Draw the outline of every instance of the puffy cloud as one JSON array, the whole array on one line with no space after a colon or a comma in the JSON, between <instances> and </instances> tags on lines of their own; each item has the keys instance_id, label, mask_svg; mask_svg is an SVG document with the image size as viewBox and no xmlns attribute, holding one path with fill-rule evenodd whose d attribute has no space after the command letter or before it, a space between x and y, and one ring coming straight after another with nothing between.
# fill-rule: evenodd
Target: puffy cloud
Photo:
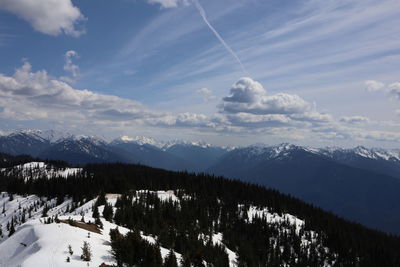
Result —
<instances>
[{"instance_id":1,"label":"puffy cloud","mask_svg":"<svg viewBox=\"0 0 400 267\"><path fill-rule=\"evenodd\" d=\"M249 124L261 127L268 127L282 125L306 125L310 124L323 123L331 120L330 115L325 114L315 111L312 105L297 95L293 94L280 93L273 95L268 95L267 92L260 83L250 78L246 77L241 79L232 86L229 96L223 98L223 102L219 105L220 113L225 115L231 123L240 125Z\"/></svg>"},{"instance_id":2,"label":"puffy cloud","mask_svg":"<svg viewBox=\"0 0 400 267\"><path fill-rule=\"evenodd\" d=\"M198 90L197 89L196 93L202 96L204 102L208 102L210 100L215 98L214 94L213 96L213 91L210 89L206 88L202 88Z\"/></svg>"},{"instance_id":3,"label":"puffy cloud","mask_svg":"<svg viewBox=\"0 0 400 267\"><path fill-rule=\"evenodd\" d=\"M45 122L61 124L68 128L72 126L81 129L92 129L97 126L101 129L137 129L141 127L171 128L188 129L196 129L203 132L219 132L237 134L262 134L280 138L285 135L289 138L315 138L319 140L369 140L394 141L400 139L400 134L394 132L372 131L364 130L356 127L359 123L368 122L367 118L360 116L344 117L339 121L334 120L331 115L318 112L307 102L298 96L287 94L268 95L266 91L261 84L248 78L242 79L233 85L229 96L223 98L219 113L209 116L202 114L186 113L175 114L153 110L136 101L115 96L96 93L89 90L79 90L60 80L49 75L45 70L34 72L30 64L26 62L10 76L0 74L0 119L27 121L32 120L41 120Z\"/></svg>"},{"instance_id":4,"label":"puffy cloud","mask_svg":"<svg viewBox=\"0 0 400 267\"><path fill-rule=\"evenodd\" d=\"M261 84L249 78L242 78L233 85L230 91L230 96L224 97L221 106L224 113L237 113L242 112L261 115L272 114L294 114L303 113L312 108L310 104L297 95L281 93L272 96L268 96L266 91Z\"/></svg>"},{"instance_id":5,"label":"puffy cloud","mask_svg":"<svg viewBox=\"0 0 400 267\"><path fill-rule=\"evenodd\" d=\"M384 91L390 95L398 99L400 99L400 82L396 82L391 84L387 86L383 83L378 81L371 80L365 82L367 91L376 91L380 90Z\"/></svg>"},{"instance_id":6,"label":"puffy cloud","mask_svg":"<svg viewBox=\"0 0 400 267\"><path fill-rule=\"evenodd\" d=\"M391 95L400 100L400 82L395 82L397 83L393 83L388 86L388 91Z\"/></svg>"},{"instance_id":7,"label":"puffy cloud","mask_svg":"<svg viewBox=\"0 0 400 267\"><path fill-rule=\"evenodd\" d=\"M345 116L340 119L340 121L349 124L361 124L370 122L369 118L362 116Z\"/></svg>"},{"instance_id":8,"label":"puffy cloud","mask_svg":"<svg viewBox=\"0 0 400 267\"><path fill-rule=\"evenodd\" d=\"M76 78L78 75L79 70L79 66L75 64L73 64L72 59L75 58L79 58L79 56L77 52L73 50L70 50L66 52L64 56L65 58L65 62L64 67L63 67L66 72L70 73L73 78Z\"/></svg>"},{"instance_id":9,"label":"puffy cloud","mask_svg":"<svg viewBox=\"0 0 400 267\"><path fill-rule=\"evenodd\" d=\"M157 4L161 5L162 8L171 8L178 7L180 5L187 5L189 2L186 0L147 0L148 3L153 4Z\"/></svg>"},{"instance_id":10,"label":"puffy cloud","mask_svg":"<svg viewBox=\"0 0 400 267\"><path fill-rule=\"evenodd\" d=\"M233 85L230 91L231 95L222 99L226 102L239 103L245 103L250 104L258 102L262 98L266 96L266 91L260 83L248 77L242 78Z\"/></svg>"},{"instance_id":11,"label":"puffy cloud","mask_svg":"<svg viewBox=\"0 0 400 267\"><path fill-rule=\"evenodd\" d=\"M25 62L23 66L15 71L14 75L8 76L0 75L0 106L4 106L4 111L0 116L12 119L23 120L44 118L57 121L62 118L68 118L73 121L77 120L90 121L94 119L101 121L129 121L140 120L144 123L147 118L158 118L166 115L163 113L151 110L146 107L139 102L110 95L100 94L87 90L81 90L75 89L66 83L50 76L44 70L36 72L32 72L30 63Z\"/></svg>"},{"instance_id":12,"label":"puffy cloud","mask_svg":"<svg viewBox=\"0 0 400 267\"><path fill-rule=\"evenodd\" d=\"M400 100L400 82L396 82L391 84L390 83L387 87L384 83L376 81L366 81L367 89L369 91L375 91L380 90L384 91L387 95L396 99ZM396 109L396 114L398 114L398 112Z\"/></svg>"},{"instance_id":13,"label":"puffy cloud","mask_svg":"<svg viewBox=\"0 0 400 267\"><path fill-rule=\"evenodd\" d=\"M366 90L370 92L377 91L381 90L385 88L385 84L381 82L374 80L369 80L365 81Z\"/></svg>"},{"instance_id":14,"label":"puffy cloud","mask_svg":"<svg viewBox=\"0 0 400 267\"><path fill-rule=\"evenodd\" d=\"M187 113L172 114L168 112L164 112L150 109L139 102L133 100L110 95L96 93L89 90L79 90L72 87L68 84L56 78L50 76L45 70L33 72L32 67L28 62L25 62L22 67L18 68L12 76L7 76L0 74L0 119L21 120L38 120L43 119L48 122L61 122L84 126L89 124L106 125L109 127L116 125L123 125L123 127L140 126L149 126L174 128L211 128L215 126L206 115L201 114Z\"/></svg>"},{"instance_id":15,"label":"puffy cloud","mask_svg":"<svg viewBox=\"0 0 400 267\"><path fill-rule=\"evenodd\" d=\"M0 0L0 8L14 14L30 23L35 30L42 33L56 36L62 33L76 37L84 33L84 30L75 28L80 21L85 19L78 8L69 0Z\"/></svg>"}]
</instances>

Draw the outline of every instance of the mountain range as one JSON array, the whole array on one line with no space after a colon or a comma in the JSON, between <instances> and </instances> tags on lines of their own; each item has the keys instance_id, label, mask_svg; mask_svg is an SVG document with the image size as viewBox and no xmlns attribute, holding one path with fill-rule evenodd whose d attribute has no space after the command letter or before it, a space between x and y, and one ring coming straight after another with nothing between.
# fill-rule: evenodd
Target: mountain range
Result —
<instances>
[{"instance_id":1,"label":"mountain range","mask_svg":"<svg viewBox=\"0 0 400 267\"><path fill-rule=\"evenodd\" d=\"M0 152L15 155L27 155L44 159L61 160L68 162L75 165L83 165L89 163L114 162L137 163L154 167L172 170L185 170L197 172L204 171L211 166L224 154L230 149L228 148L218 147L199 142L186 142L179 140L171 141L164 143L160 143L151 138L141 137L130 138L125 136L108 142L102 139L88 136L76 136L68 134L64 134L53 131L42 131L28 130L9 133L0 137Z\"/></svg>"},{"instance_id":2,"label":"mountain range","mask_svg":"<svg viewBox=\"0 0 400 267\"><path fill-rule=\"evenodd\" d=\"M120 162L141 164L169 170L185 170L193 172L202 172L236 179L269 187L294 196L343 217L363 224L369 227L392 233L400 234L400 172L400 152L395 150L371 149L360 146L349 149L335 147L317 148L304 147L291 144L282 144L273 146L259 145L231 148L214 146L199 142L186 142L177 140L164 143L145 137L122 137L109 142L94 137L76 136L50 131L46 132L36 131L20 131L0 136L0 152L16 155L27 154L33 157L56 160L62 160L74 165L84 165L88 163Z\"/></svg>"}]
</instances>

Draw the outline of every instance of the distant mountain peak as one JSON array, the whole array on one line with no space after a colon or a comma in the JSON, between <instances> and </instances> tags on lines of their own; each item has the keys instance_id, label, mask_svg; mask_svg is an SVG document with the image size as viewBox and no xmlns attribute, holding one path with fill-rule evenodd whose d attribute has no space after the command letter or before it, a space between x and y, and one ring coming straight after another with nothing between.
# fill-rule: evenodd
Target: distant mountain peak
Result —
<instances>
[{"instance_id":1,"label":"distant mountain peak","mask_svg":"<svg viewBox=\"0 0 400 267\"><path fill-rule=\"evenodd\" d=\"M163 148L163 149L167 149L171 147L176 145L189 146L195 146L205 148L213 147L214 146L210 144L203 141L188 141L177 139L173 140L171 140L164 143Z\"/></svg>"},{"instance_id":2,"label":"distant mountain peak","mask_svg":"<svg viewBox=\"0 0 400 267\"><path fill-rule=\"evenodd\" d=\"M6 131L1 133L0 136L7 136L11 137L20 136L28 136L35 139L40 141L44 141L52 143L58 142L59 140L71 137L73 135L66 132L64 132L53 130L44 130L46 131L41 130L27 129L23 129L25 130L10 131L6 132Z\"/></svg>"},{"instance_id":3,"label":"distant mountain peak","mask_svg":"<svg viewBox=\"0 0 400 267\"><path fill-rule=\"evenodd\" d=\"M118 138L113 141L115 143L135 143L139 145L146 145L146 144L158 147L160 147L163 145L156 140L150 137L139 136L131 137L125 135Z\"/></svg>"},{"instance_id":4,"label":"distant mountain peak","mask_svg":"<svg viewBox=\"0 0 400 267\"><path fill-rule=\"evenodd\" d=\"M355 155L363 158L379 160L394 161L400 161L400 151L392 150L388 150L380 148L367 148L363 146L356 146L358 147L351 148L345 149L347 148L332 147L328 147L320 149L320 153L330 157L335 157L335 154L351 155Z\"/></svg>"}]
</instances>

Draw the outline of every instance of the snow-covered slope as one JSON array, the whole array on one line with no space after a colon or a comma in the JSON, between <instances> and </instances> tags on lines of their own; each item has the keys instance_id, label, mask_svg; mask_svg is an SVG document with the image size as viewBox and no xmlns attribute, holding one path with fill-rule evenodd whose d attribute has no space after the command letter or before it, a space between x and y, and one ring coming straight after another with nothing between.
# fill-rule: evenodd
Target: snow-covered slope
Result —
<instances>
[{"instance_id":1,"label":"snow-covered slope","mask_svg":"<svg viewBox=\"0 0 400 267\"><path fill-rule=\"evenodd\" d=\"M56 205L56 200L47 200L33 195L24 197L17 195L13 195L13 200L10 202L10 195L3 191L0 195L0 205L5 207L4 215L0 216L0 223L2 227L3 236L0 239L0 266L8 267L19 266L23 267L84 266L88 266L87 262L83 261L80 257L84 240L88 242L92 253L92 257L89 266L99 266L103 263L108 265L112 265L116 263L111 253L110 237L109 233L111 229L118 229L121 234L126 234L129 229L116 225L101 218L103 226L99 234L82 228L69 225L66 220L72 220L80 223L83 217L85 223L94 223L95 219L92 216L92 208L95 200L89 201L78 207L72 212L68 212L71 203L71 199L67 199L59 205ZM31 207L36 207L35 211L31 213L31 217L25 218L24 223L20 218L24 210L28 210ZM16 232L9 237L9 232L6 226L12 220L14 220ZM162 192L157 192L162 200L169 197L176 198L171 192ZM142 238L152 244L156 244L156 238L141 234ZM109 203L114 205L118 196L110 194L107 197ZM161 257L166 258L169 252L167 248L160 247ZM60 222L44 223L50 218L54 218L56 215ZM48 211L46 217L42 217L43 210L46 205L51 208ZM174 253L179 262L182 257L179 253ZM73 254L69 254L68 246L71 246ZM104 206L99 206L100 213Z\"/></svg>"},{"instance_id":2,"label":"snow-covered slope","mask_svg":"<svg viewBox=\"0 0 400 267\"><path fill-rule=\"evenodd\" d=\"M139 145L151 145L160 148L162 147L162 143L159 142L152 138L140 136L131 137L127 136L123 136L111 142L112 143L118 144L121 143L135 143Z\"/></svg>"},{"instance_id":3,"label":"snow-covered slope","mask_svg":"<svg viewBox=\"0 0 400 267\"><path fill-rule=\"evenodd\" d=\"M319 153L334 158L341 156L343 157L347 155L347 156L354 155L364 158L371 159L377 159L396 162L400 162L400 155L399 151L395 150L387 150L380 148L367 148L362 146L358 146L350 149L345 149L337 147L328 147L319 149Z\"/></svg>"},{"instance_id":4,"label":"snow-covered slope","mask_svg":"<svg viewBox=\"0 0 400 267\"><path fill-rule=\"evenodd\" d=\"M44 162L30 162L24 164L18 165L11 168L4 168L0 169L0 172L7 174L11 174L11 173L15 174L17 173L27 179L30 178L36 179L40 177L45 177L49 179L56 177L66 177L80 173L83 170L80 168L58 168L48 164Z\"/></svg>"},{"instance_id":5,"label":"snow-covered slope","mask_svg":"<svg viewBox=\"0 0 400 267\"><path fill-rule=\"evenodd\" d=\"M28 196L13 195L11 201L9 194L3 191L0 195L0 204L4 209L4 213L0 217L3 235L0 239L0 267L9 267L13 266L30 267L40 266L44 267L63 266L100 266L101 264L112 265L117 264L111 253L110 229L118 229L121 234L129 233L128 229L105 220L104 217L100 219L103 225L102 229L94 227L93 208L96 199L91 200L70 211L72 200L67 198L58 206L55 199L49 200L32 195ZM267 207L261 208L253 206L245 208L245 205L238 205L238 212L250 223L257 218L267 218L268 223L278 225L282 235L294 229L301 240L303 247L315 247L329 251L326 247L319 248L316 241L318 237L315 232L304 229L305 222L290 214L282 214L270 213ZM238 256L236 252L225 245L222 233L213 233L211 242L222 247L228 255L230 267L238 267ZM180 199L172 191L159 191L139 190L136 194L137 198L147 194L153 194L163 201L171 201L179 203ZM89 263L81 260L82 247L84 242L88 243L93 256ZM115 194L106 194L107 202L114 206L119 195ZM157 237L141 234L141 238L152 244L156 244ZM163 259L166 259L170 250L160 246L160 253ZM12 220L16 230L11 236L7 226ZM182 259L182 254L174 252L179 266ZM208 243L209 236L202 234L199 238ZM45 207L49 208L46 217L42 217ZM104 206L99 206L99 212L102 213ZM77 223L73 226L69 224L71 220ZM23 220L21 216L25 211L26 216ZM52 222L48 223L49 218L53 218ZM69 245L73 253L70 254ZM183 195L181 199L188 197ZM276 242L271 239L271 243Z\"/></svg>"}]
</instances>

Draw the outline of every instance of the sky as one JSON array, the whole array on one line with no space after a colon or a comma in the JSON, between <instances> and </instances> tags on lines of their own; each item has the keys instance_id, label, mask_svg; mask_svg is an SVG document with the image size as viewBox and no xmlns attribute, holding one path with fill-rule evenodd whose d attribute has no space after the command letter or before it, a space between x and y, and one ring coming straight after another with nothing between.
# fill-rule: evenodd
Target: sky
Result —
<instances>
[{"instance_id":1,"label":"sky","mask_svg":"<svg viewBox=\"0 0 400 267\"><path fill-rule=\"evenodd\" d=\"M247 145L257 143L274 144L285 142L319 147L332 145L348 147L360 145L372 147L400 148L400 26L400 0L113 0L77 0L0 0L0 133L21 129L50 129L111 139L120 136L145 136L163 140L179 139L190 140L201 140L218 145Z\"/></svg>"}]
</instances>

